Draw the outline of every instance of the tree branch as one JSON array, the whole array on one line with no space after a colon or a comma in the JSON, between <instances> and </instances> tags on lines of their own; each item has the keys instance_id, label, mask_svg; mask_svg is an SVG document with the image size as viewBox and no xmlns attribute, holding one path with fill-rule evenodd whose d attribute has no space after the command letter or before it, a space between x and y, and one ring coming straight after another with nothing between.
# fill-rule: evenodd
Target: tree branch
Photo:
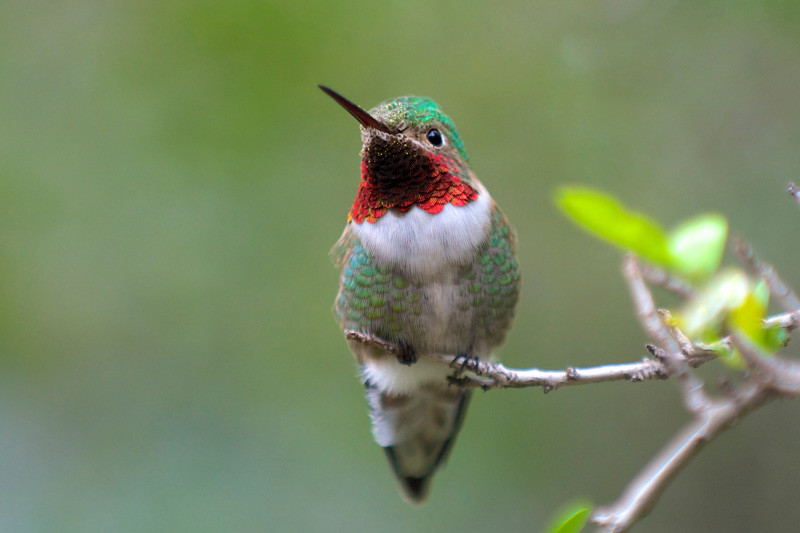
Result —
<instances>
[{"instance_id":1,"label":"tree branch","mask_svg":"<svg viewBox=\"0 0 800 533\"><path fill-rule=\"evenodd\" d=\"M682 386L684 404L690 412L698 412L704 408L708 402L703 391L703 383L689 372L689 368L685 358L686 350L690 348L691 344L688 340L681 342L686 337L681 334L678 339L661 319L663 315L658 312L651 293L645 282L640 269L638 259L630 254L625 257L623 271L633 298L639 320L644 328L666 353L665 361L670 374L677 375Z\"/></svg>"},{"instance_id":2,"label":"tree branch","mask_svg":"<svg viewBox=\"0 0 800 533\"><path fill-rule=\"evenodd\" d=\"M466 355L438 354L431 354L427 356L454 368L455 372L452 381L455 385L485 389L541 387L548 392L564 386L581 385L613 381L624 381L637 382L656 379L666 379L670 376L664 361L665 351L648 344L647 349L654 358L646 357L639 361L580 368L571 366L561 370L544 370L536 368L516 369L507 367L501 363L487 361ZM344 330L346 339L374 345L392 354L398 353L398 348L390 342L372 335L362 333L352 330ZM696 367L716 357L712 352L697 348L686 358L687 364Z\"/></svg>"},{"instance_id":3,"label":"tree branch","mask_svg":"<svg viewBox=\"0 0 800 533\"><path fill-rule=\"evenodd\" d=\"M785 329L791 331L800 327L800 309L795 311L772 316L767 318L764 323L768 326L771 326L776 324Z\"/></svg>"},{"instance_id":4,"label":"tree branch","mask_svg":"<svg viewBox=\"0 0 800 533\"><path fill-rule=\"evenodd\" d=\"M742 356L752 373L755 380L764 388L786 397L793 397L800 396L800 363L780 356L767 354L763 352L745 336L737 332L732 332L732 336Z\"/></svg>"},{"instance_id":5,"label":"tree branch","mask_svg":"<svg viewBox=\"0 0 800 533\"><path fill-rule=\"evenodd\" d=\"M694 287L686 281L675 276L662 269L646 263L640 263L639 268L644 279L648 282L654 285L660 286L686 299L688 299L695 295L696 291Z\"/></svg>"},{"instance_id":6,"label":"tree branch","mask_svg":"<svg viewBox=\"0 0 800 533\"><path fill-rule=\"evenodd\" d=\"M499 388L519 388L541 386L546 393L561 387L565 386L625 380L635 382L656 379L666 379L668 375L662 361L645 357L640 361L583 368L571 367L561 370L543 370L535 368L523 369L511 369L499 363L489 362L463 355L455 356L440 354L433 357L458 369L453 381L458 386L478 387L484 390ZM463 370L475 376L463 375Z\"/></svg>"},{"instance_id":7,"label":"tree branch","mask_svg":"<svg viewBox=\"0 0 800 533\"><path fill-rule=\"evenodd\" d=\"M742 238L738 237L735 240L734 251L743 264L755 275L762 278L766 283L771 295L778 299L786 311L794 311L800 309L800 301L789 286L784 283L772 266L762 261L756 257L751 247L742 239Z\"/></svg>"},{"instance_id":8,"label":"tree branch","mask_svg":"<svg viewBox=\"0 0 800 533\"><path fill-rule=\"evenodd\" d=\"M610 506L595 510L592 518L595 523L610 532L618 532L625 531L650 512L671 482L698 453L704 445L718 436L721 432L735 424L739 418L775 396L758 386L751 386L736 393L735 402L726 399L709 402L705 409L682 429L650 462L630 483L619 499Z\"/></svg>"},{"instance_id":9,"label":"tree branch","mask_svg":"<svg viewBox=\"0 0 800 533\"><path fill-rule=\"evenodd\" d=\"M666 351L650 343L646 347L652 357L645 357L638 361L587 367L570 367L555 370L532 368L519 369L507 367L501 363L477 359L466 355L438 354L430 354L429 357L455 369L455 374L452 381L455 385L486 390L508 388L542 387L545 393L562 387L616 381L625 381L636 382L666 379L670 376L665 360L667 356ZM396 355L400 350L395 345L374 335L361 333L353 330L344 330L345 339L374 345L384 350L391 355ZM689 349L682 347L681 357L689 367L695 368L717 357L714 352L697 345L690 345ZM786 313L769 317L767 324L777 323L789 330L800 326L800 311L793 313ZM728 342L730 338L725 338L721 342ZM679 330L674 329L678 334L682 335Z\"/></svg>"},{"instance_id":10,"label":"tree branch","mask_svg":"<svg viewBox=\"0 0 800 533\"><path fill-rule=\"evenodd\" d=\"M800 397L800 364L784 358L764 354L743 336L735 332L730 335L748 365L759 378L751 380L742 389L729 391L729 397L708 401L705 406L648 464L629 484L621 496L613 505L595 510L592 518L595 523L610 532L620 532L626 530L649 513L677 474L697 455L704 445L714 439L722 432L736 424L739 419L767 402L780 397Z\"/></svg>"},{"instance_id":11,"label":"tree branch","mask_svg":"<svg viewBox=\"0 0 800 533\"><path fill-rule=\"evenodd\" d=\"M684 400L694 417L648 464L629 484L619 499L612 505L595 510L592 519L594 523L609 532L624 532L650 512L672 481L705 445L748 413L775 397L800 397L800 364L794 361L763 353L745 336L735 331L723 340L733 343L751 371L745 383L739 390L730 390L727 398L711 399L702 392L702 383L693 376L683 380ZM667 339L674 350L674 344L680 344L684 353L688 341L678 329L665 326L664 321L655 316L651 293L644 283L635 259L627 258L625 271L642 323L654 338ZM749 247L740 238L736 244L737 253L742 261L755 274L765 280L772 294L786 306L797 300L794 294L782 281L772 267L756 258ZM769 318L764 322L792 329L798 327L800 308L798 304L791 312ZM690 383L701 383L696 389L692 390ZM686 364L680 370L690 375ZM674 356L669 359L676 364L680 361Z\"/></svg>"}]
</instances>

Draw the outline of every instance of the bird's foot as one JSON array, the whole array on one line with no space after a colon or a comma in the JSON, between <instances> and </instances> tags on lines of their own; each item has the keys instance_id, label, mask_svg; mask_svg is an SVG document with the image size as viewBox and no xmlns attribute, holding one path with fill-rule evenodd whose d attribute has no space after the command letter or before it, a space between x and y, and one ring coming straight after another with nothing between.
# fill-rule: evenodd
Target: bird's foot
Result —
<instances>
[{"instance_id":1,"label":"bird's foot","mask_svg":"<svg viewBox=\"0 0 800 533\"><path fill-rule=\"evenodd\" d=\"M465 370L479 374L480 360L477 356L472 356L465 353L456 355L450 365L458 368L457 375L462 374Z\"/></svg>"},{"instance_id":2,"label":"bird's foot","mask_svg":"<svg viewBox=\"0 0 800 533\"><path fill-rule=\"evenodd\" d=\"M403 341L397 342L398 350L396 356L399 363L403 365L410 366L418 360L418 356L416 352L411 344Z\"/></svg>"}]
</instances>

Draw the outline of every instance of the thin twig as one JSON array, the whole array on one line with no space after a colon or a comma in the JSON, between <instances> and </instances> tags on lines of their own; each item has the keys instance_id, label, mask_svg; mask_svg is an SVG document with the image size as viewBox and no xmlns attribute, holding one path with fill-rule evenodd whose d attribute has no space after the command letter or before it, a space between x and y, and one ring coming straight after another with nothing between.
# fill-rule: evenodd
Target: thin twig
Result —
<instances>
[{"instance_id":1,"label":"thin twig","mask_svg":"<svg viewBox=\"0 0 800 533\"><path fill-rule=\"evenodd\" d=\"M641 272L639 260L634 256L629 254L625 258L623 265L623 273L634 301L634 306L637 311L637 315L641 324L645 330L666 352L666 361L673 366L672 373L680 373L683 365L679 344L675 340L664 325L653 300L652 295L647 287Z\"/></svg>"},{"instance_id":2,"label":"thin twig","mask_svg":"<svg viewBox=\"0 0 800 533\"><path fill-rule=\"evenodd\" d=\"M735 252L744 265L755 275L762 278L766 283L771 295L780 301L783 307L787 311L795 311L800 309L800 301L789 286L784 283L773 267L755 256L753 249L741 238L737 237L734 242L735 244L734 248Z\"/></svg>"},{"instance_id":3,"label":"thin twig","mask_svg":"<svg viewBox=\"0 0 800 533\"><path fill-rule=\"evenodd\" d=\"M449 355L441 354L433 357L458 369L468 371L477 377L462 376L455 379L455 383L469 387L478 387L486 390L498 388L519 388L541 386L546 393L561 387L613 381L624 381L637 382L656 379L666 379L668 375L663 362L645 357L640 361L581 368L571 367L561 370L543 370L535 368L523 369L512 369L498 363L484 361L464 356L453 357Z\"/></svg>"},{"instance_id":4,"label":"thin twig","mask_svg":"<svg viewBox=\"0 0 800 533\"><path fill-rule=\"evenodd\" d=\"M664 361L646 357L639 361L582 368L572 367L561 370L543 370L535 368L519 369L509 368L500 363L487 361L463 355L441 354L427 354L426 356L455 368L453 383L460 386L481 388L485 390L500 388L508 388L541 387L548 392L564 386L624 380L635 382L656 379L666 379L668 375ZM395 345L376 336L345 329L344 334L347 339L377 346L392 355L399 351ZM700 354L693 360L698 366L714 357L706 354Z\"/></svg>"},{"instance_id":5,"label":"thin twig","mask_svg":"<svg viewBox=\"0 0 800 533\"><path fill-rule=\"evenodd\" d=\"M765 353L754 344L744 335L737 331L732 331L731 335L745 362L752 371L753 377L764 387L785 397L793 397L800 396L800 363L777 355L772 355Z\"/></svg>"},{"instance_id":6,"label":"thin twig","mask_svg":"<svg viewBox=\"0 0 800 533\"><path fill-rule=\"evenodd\" d=\"M706 408L708 401L703 391L703 383L690 372L684 355L683 348L665 325L655 305L652 295L645 282L639 267L639 262L634 255L627 255L624 262L623 272L629 287L640 322L649 335L664 349L667 355L665 360L670 374L674 374L678 376L682 386L684 404L690 412L698 412Z\"/></svg>"},{"instance_id":7,"label":"thin twig","mask_svg":"<svg viewBox=\"0 0 800 533\"><path fill-rule=\"evenodd\" d=\"M776 315L769 317L764 321L766 326L777 325L790 331L800 327L800 309L795 311Z\"/></svg>"},{"instance_id":8,"label":"thin twig","mask_svg":"<svg viewBox=\"0 0 800 533\"><path fill-rule=\"evenodd\" d=\"M565 369L509 368L500 363L460 355L446 354L431 354L425 355L459 371L453 383L466 387L481 388L485 390L509 388L542 387L546 393L561 387L613 381L627 381L634 382L667 379L670 373L665 362L668 356L664 349L651 344L646 346L652 358L646 356L639 361L584 367L569 367ZM716 358L716 353L698 344L685 345L685 335L673 326L669 326L670 331L681 339L683 357L688 367L695 368ZM374 335L362 333L352 330L344 330L345 338L379 347L390 355L396 355L399 350L397 346ZM800 311L772 316L765 321L768 325L777 324L789 330L800 327ZM727 336L719 342L726 343L731 341Z\"/></svg>"},{"instance_id":9,"label":"thin twig","mask_svg":"<svg viewBox=\"0 0 800 533\"><path fill-rule=\"evenodd\" d=\"M662 287L680 296L685 299L689 299L695 295L696 291L694 287L686 281L675 276L662 269L646 263L640 263L639 267L645 280L654 285Z\"/></svg>"},{"instance_id":10,"label":"thin twig","mask_svg":"<svg viewBox=\"0 0 800 533\"><path fill-rule=\"evenodd\" d=\"M354 330L345 329L343 332L346 339L360 342L360 343L372 345L382 349L391 355L396 355L400 353L400 350L398 346L373 334L362 333Z\"/></svg>"}]
</instances>

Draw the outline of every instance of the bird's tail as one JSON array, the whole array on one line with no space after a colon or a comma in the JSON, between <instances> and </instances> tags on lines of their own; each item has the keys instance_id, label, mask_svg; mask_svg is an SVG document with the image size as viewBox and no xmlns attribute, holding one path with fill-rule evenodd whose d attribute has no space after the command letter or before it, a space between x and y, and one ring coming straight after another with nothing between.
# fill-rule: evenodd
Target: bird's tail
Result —
<instances>
[{"instance_id":1,"label":"bird's tail","mask_svg":"<svg viewBox=\"0 0 800 533\"><path fill-rule=\"evenodd\" d=\"M428 385L406 394L393 394L379 391L367 384L367 398L369 403L373 434L376 440L384 449L406 499L413 503L422 503L427 496L428 485L432 476L447 457L462 423L470 397L470 391L452 386Z\"/></svg>"}]
</instances>

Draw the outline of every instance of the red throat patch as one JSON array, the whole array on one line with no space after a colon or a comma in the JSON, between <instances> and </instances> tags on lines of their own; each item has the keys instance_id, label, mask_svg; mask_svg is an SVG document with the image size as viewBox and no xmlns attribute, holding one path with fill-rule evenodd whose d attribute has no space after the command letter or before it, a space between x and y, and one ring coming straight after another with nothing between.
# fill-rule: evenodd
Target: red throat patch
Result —
<instances>
[{"instance_id":1,"label":"red throat patch","mask_svg":"<svg viewBox=\"0 0 800 533\"><path fill-rule=\"evenodd\" d=\"M439 154L429 158L430 165L430 173L411 175L390 185L383 184L379 186L369 174L367 162L363 159L361 164L362 178L355 200L348 216L348 221L352 220L358 223L365 221L371 223L376 221L390 209L406 212L416 206L432 214L440 213L447 203L462 207L478 197L477 191L458 177L456 168L452 161Z\"/></svg>"}]
</instances>

